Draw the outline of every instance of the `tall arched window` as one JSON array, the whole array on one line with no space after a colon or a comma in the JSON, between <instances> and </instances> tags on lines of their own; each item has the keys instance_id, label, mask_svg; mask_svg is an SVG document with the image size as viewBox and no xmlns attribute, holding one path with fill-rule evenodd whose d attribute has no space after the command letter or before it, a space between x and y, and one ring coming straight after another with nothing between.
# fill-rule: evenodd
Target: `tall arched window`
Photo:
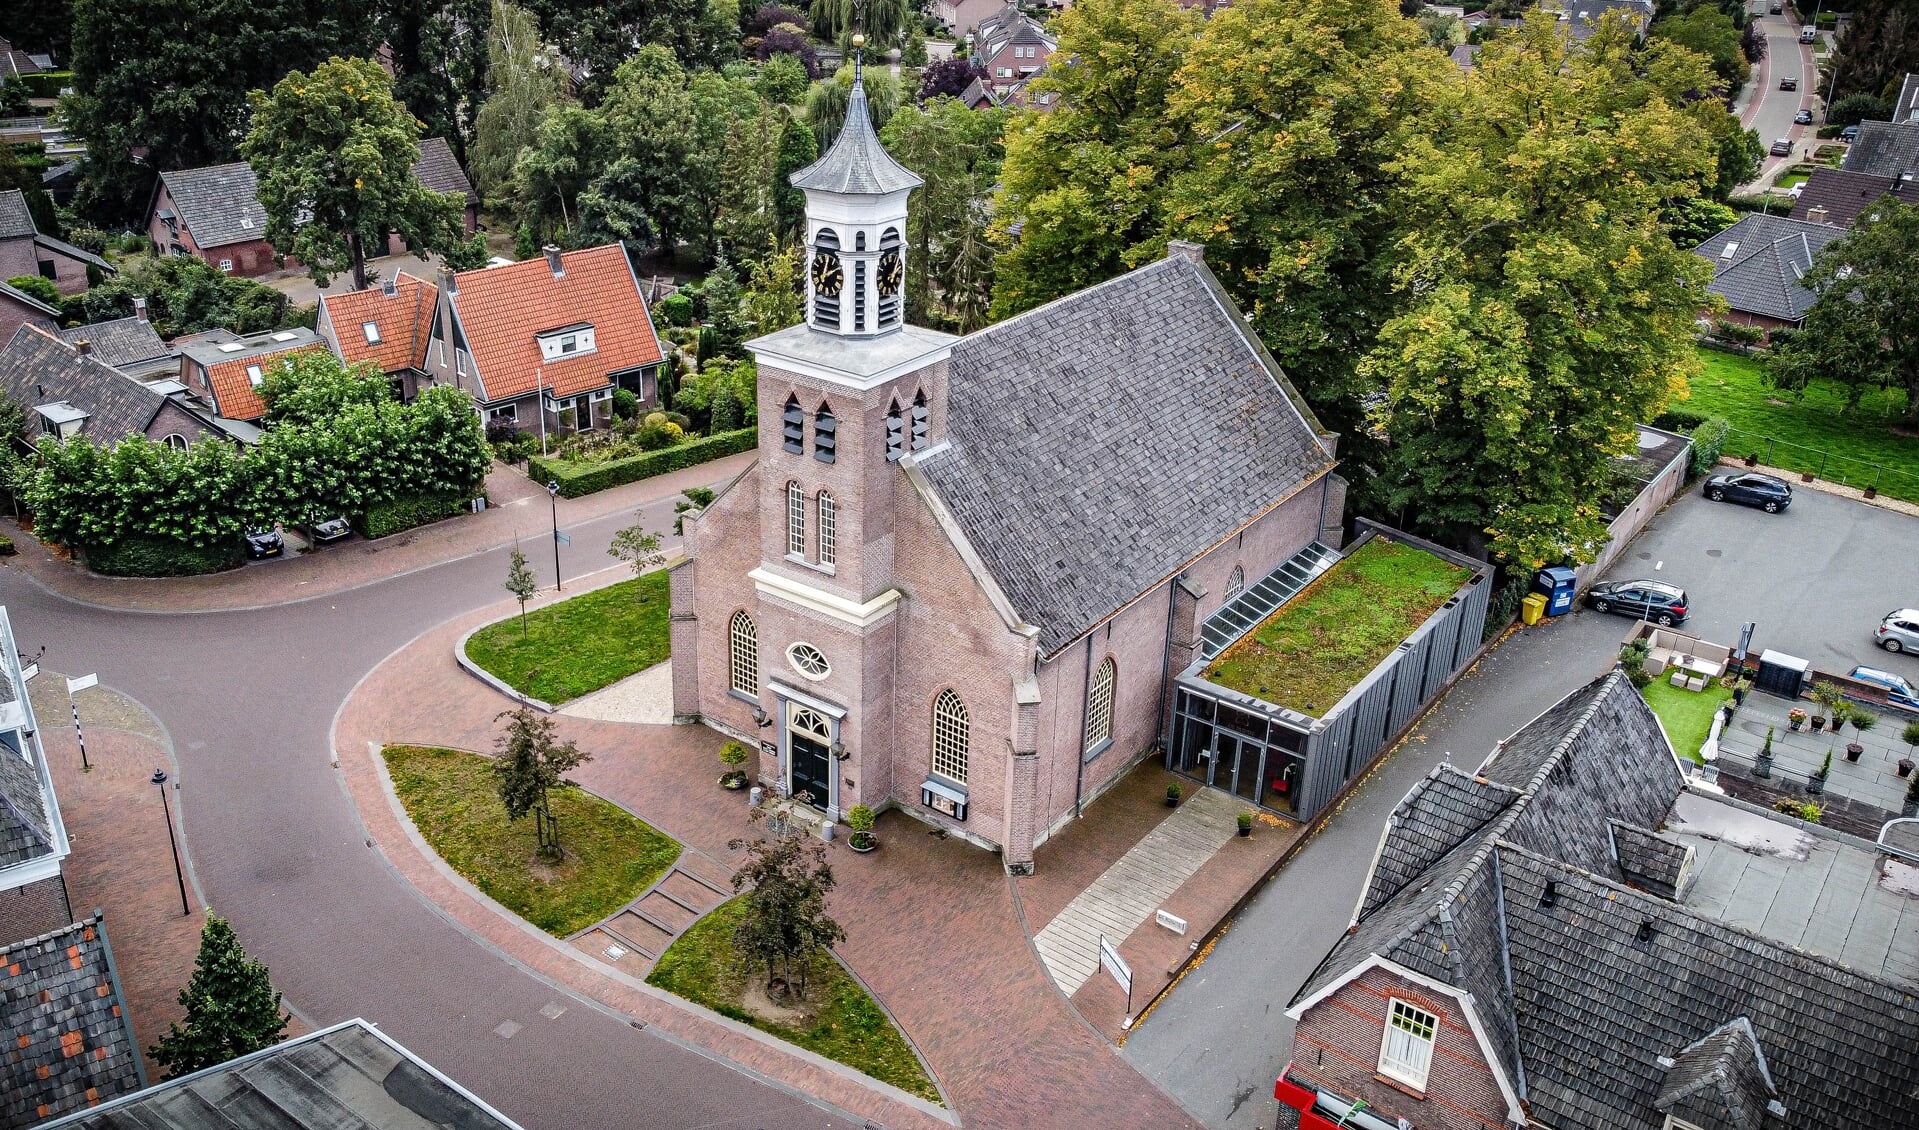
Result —
<instances>
[{"instance_id":1,"label":"tall arched window","mask_svg":"<svg viewBox=\"0 0 1919 1130\"><path fill-rule=\"evenodd\" d=\"M966 709L955 691L948 687L938 695L933 707L932 722L932 769L934 773L961 785L966 784L970 743L970 731Z\"/></svg>"},{"instance_id":2,"label":"tall arched window","mask_svg":"<svg viewBox=\"0 0 1919 1130\"><path fill-rule=\"evenodd\" d=\"M791 481L786 485L787 505L787 551L788 555L804 556L806 548L805 525L805 497L802 487L795 481Z\"/></svg>"},{"instance_id":3,"label":"tall arched window","mask_svg":"<svg viewBox=\"0 0 1919 1130\"><path fill-rule=\"evenodd\" d=\"M188 446L188 441L184 436L178 433L173 433L166 436L163 442L171 449L178 451L184 451Z\"/></svg>"},{"instance_id":4,"label":"tall arched window","mask_svg":"<svg viewBox=\"0 0 1919 1130\"><path fill-rule=\"evenodd\" d=\"M1086 717L1086 750L1091 751L1108 742L1112 738L1116 675L1116 662L1109 656L1098 667L1090 684Z\"/></svg>"},{"instance_id":5,"label":"tall arched window","mask_svg":"<svg viewBox=\"0 0 1919 1130\"><path fill-rule=\"evenodd\" d=\"M757 699L759 694L759 669L756 625L743 609L734 613L729 626L729 654L730 682L732 690Z\"/></svg>"},{"instance_id":6,"label":"tall arched window","mask_svg":"<svg viewBox=\"0 0 1919 1130\"><path fill-rule=\"evenodd\" d=\"M814 454L817 461L830 464L836 461L836 438L837 422L828 405L822 404L815 414L814 425Z\"/></svg>"},{"instance_id":7,"label":"tall arched window","mask_svg":"<svg viewBox=\"0 0 1919 1130\"><path fill-rule=\"evenodd\" d=\"M1235 565L1229 576L1224 597L1229 600L1243 590L1245 586L1245 574L1242 566Z\"/></svg>"},{"instance_id":8,"label":"tall arched window","mask_svg":"<svg viewBox=\"0 0 1919 1130\"><path fill-rule=\"evenodd\" d=\"M829 492L822 488L817 497L817 512L818 562L822 565L832 565L836 563L837 543L837 524L836 503Z\"/></svg>"}]
</instances>

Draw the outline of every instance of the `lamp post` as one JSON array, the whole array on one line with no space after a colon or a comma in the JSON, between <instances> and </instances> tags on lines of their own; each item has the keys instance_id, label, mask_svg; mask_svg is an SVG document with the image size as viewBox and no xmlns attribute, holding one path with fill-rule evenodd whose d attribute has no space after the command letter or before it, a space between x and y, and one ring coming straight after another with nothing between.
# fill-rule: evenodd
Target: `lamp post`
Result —
<instances>
[{"instance_id":1,"label":"lamp post","mask_svg":"<svg viewBox=\"0 0 1919 1130\"><path fill-rule=\"evenodd\" d=\"M182 904L183 917L191 914L184 882L183 872L168 801L166 787L168 775L164 770L156 769L150 780L160 789L166 820L170 847L172 851Z\"/></svg>"},{"instance_id":2,"label":"lamp post","mask_svg":"<svg viewBox=\"0 0 1919 1130\"><path fill-rule=\"evenodd\" d=\"M556 577L556 592L563 591L560 560L560 533L557 527L557 498L560 488L557 480L550 480L546 485L549 492Z\"/></svg>"}]
</instances>

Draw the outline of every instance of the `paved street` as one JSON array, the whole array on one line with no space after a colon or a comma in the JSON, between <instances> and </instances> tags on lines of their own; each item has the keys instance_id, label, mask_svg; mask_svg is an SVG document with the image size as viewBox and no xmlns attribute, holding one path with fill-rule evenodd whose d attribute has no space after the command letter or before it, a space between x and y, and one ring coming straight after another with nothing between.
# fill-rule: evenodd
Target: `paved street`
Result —
<instances>
[{"instance_id":1,"label":"paved street","mask_svg":"<svg viewBox=\"0 0 1919 1130\"><path fill-rule=\"evenodd\" d=\"M1762 145L1769 146L1776 138L1791 138L1795 143L1794 157L1766 157L1755 180L1739 190L1746 193L1770 183L1777 168L1799 160L1814 142L1816 127L1795 125L1792 120L1799 109L1816 106L1812 46L1799 43L1799 26L1789 10L1781 15L1759 15L1755 17L1767 35L1767 56L1752 68L1752 77L1740 105L1735 107L1744 125L1758 132ZM1799 79L1797 91L1779 90L1779 80L1786 76L1795 76ZM1749 10L1764 14L1767 4L1754 4Z\"/></svg>"},{"instance_id":2,"label":"paved street","mask_svg":"<svg viewBox=\"0 0 1919 1130\"><path fill-rule=\"evenodd\" d=\"M1482 661L1253 902L1206 959L1127 1041L1122 1054L1212 1128L1270 1127L1274 1115L1273 1080L1283 1067L1293 1025L1282 1015L1288 999L1347 926L1387 816L1411 786L1443 758L1475 766L1493 745L1607 666L1630 625L1624 618L1580 611L1553 623L1520 631ZM1623 556L1608 578L1658 577L1686 587L1695 613L1685 629L1710 640L1735 643L1742 622L1757 621L1755 645L1784 650L1829 668L1873 661L1919 680L1919 657L1887 655L1870 645L1870 632L1886 611L1919 602L1919 562L1908 550L1919 535L1919 520L1800 487L1790 510L1781 516L1705 501L1695 488L1674 503Z\"/></svg>"}]
</instances>

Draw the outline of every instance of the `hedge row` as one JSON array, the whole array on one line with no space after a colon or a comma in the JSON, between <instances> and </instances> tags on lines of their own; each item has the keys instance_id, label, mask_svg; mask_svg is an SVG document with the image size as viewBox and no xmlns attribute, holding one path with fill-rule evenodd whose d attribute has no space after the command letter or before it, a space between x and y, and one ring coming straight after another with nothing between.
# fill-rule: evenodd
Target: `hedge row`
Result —
<instances>
[{"instance_id":1,"label":"hedge row","mask_svg":"<svg viewBox=\"0 0 1919 1130\"><path fill-rule=\"evenodd\" d=\"M20 82L26 89L29 97L46 98L58 98L64 87L72 85L73 76L71 71L50 71L16 76L14 80Z\"/></svg>"},{"instance_id":2,"label":"hedge row","mask_svg":"<svg viewBox=\"0 0 1919 1130\"><path fill-rule=\"evenodd\" d=\"M528 461L528 476L537 483L558 482L560 496L572 498L677 470L752 449L756 446L757 429L749 427L704 438L654 452L602 463L581 463L530 455Z\"/></svg>"},{"instance_id":3,"label":"hedge row","mask_svg":"<svg viewBox=\"0 0 1919 1130\"><path fill-rule=\"evenodd\" d=\"M370 539L383 537L465 513L469 508L471 500L458 496L415 496L372 507L363 515L357 516L354 524L362 535Z\"/></svg>"},{"instance_id":4,"label":"hedge row","mask_svg":"<svg viewBox=\"0 0 1919 1130\"><path fill-rule=\"evenodd\" d=\"M87 547L84 551L85 564L93 571L102 575L137 577L162 577L187 576L218 572L239 564L241 552L238 540L225 551L204 551L170 540L129 536L120 539L110 546Z\"/></svg>"}]
</instances>

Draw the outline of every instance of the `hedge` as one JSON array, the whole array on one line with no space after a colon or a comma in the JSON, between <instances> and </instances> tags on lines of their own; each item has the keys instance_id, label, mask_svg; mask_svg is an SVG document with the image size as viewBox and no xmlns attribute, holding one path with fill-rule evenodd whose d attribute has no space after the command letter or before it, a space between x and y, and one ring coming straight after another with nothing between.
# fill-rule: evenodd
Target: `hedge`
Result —
<instances>
[{"instance_id":1,"label":"hedge","mask_svg":"<svg viewBox=\"0 0 1919 1130\"><path fill-rule=\"evenodd\" d=\"M1672 432L1689 433L1705 422L1708 418L1706 414L1684 409L1669 409L1652 419L1651 423L1653 427Z\"/></svg>"},{"instance_id":2,"label":"hedge","mask_svg":"<svg viewBox=\"0 0 1919 1130\"><path fill-rule=\"evenodd\" d=\"M1726 444L1731 427L1730 421L1721 416L1711 416L1701 423L1693 430L1690 462L1692 475L1697 476L1707 473L1716 465Z\"/></svg>"},{"instance_id":3,"label":"hedge","mask_svg":"<svg viewBox=\"0 0 1919 1130\"><path fill-rule=\"evenodd\" d=\"M14 80L20 82L27 90L29 97L46 98L58 98L64 87L72 85L73 76L71 71L49 71L16 76Z\"/></svg>"},{"instance_id":4,"label":"hedge","mask_svg":"<svg viewBox=\"0 0 1919 1130\"><path fill-rule=\"evenodd\" d=\"M749 427L704 438L654 452L602 463L584 463L534 456L528 458L528 477L542 485L556 480L562 497L573 498L688 467L752 449L756 446L757 428Z\"/></svg>"},{"instance_id":5,"label":"hedge","mask_svg":"<svg viewBox=\"0 0 1919 1130\"><path fill-rule=\"evenodd\" d=\"M168 577L197 575L222 571L239 564L241 551L239 540L225 553L217 550L201 550L171 540L128 536L109 546L89 547L83 550L85 562L92 571L103 575L137 577Z\"/></svg>"},{"instance_id":6,"label":"hedge","mask_svg":"<svg viewBox=\"0 0 1919 1130\"><path fill-rule=\"evenodd\" d=\"M464 513L470 508L470 500L461 496L414 496L371 507L365 514L356 516L354 524L361 534L370 539L383 537Z\"/></svg>"}]
</instances>

